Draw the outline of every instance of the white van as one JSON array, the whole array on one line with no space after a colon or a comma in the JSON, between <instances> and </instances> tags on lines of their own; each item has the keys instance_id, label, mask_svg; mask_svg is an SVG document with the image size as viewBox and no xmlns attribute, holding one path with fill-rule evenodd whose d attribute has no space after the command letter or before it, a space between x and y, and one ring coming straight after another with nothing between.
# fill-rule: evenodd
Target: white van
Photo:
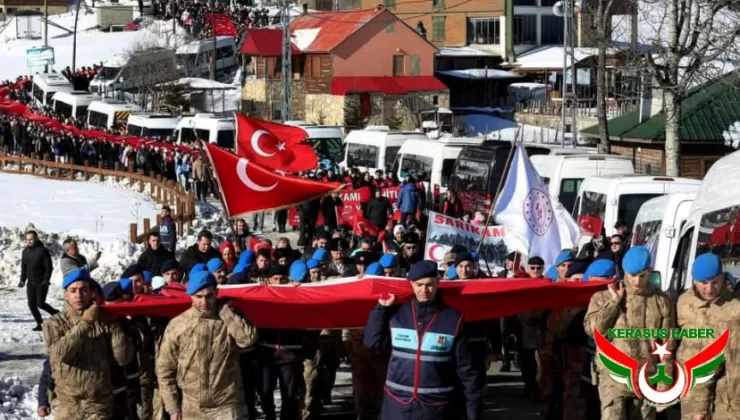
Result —
<instances>
[{"instance_id":1,"label":"white van","mask_svg":"<svg viewBox=\"0 0 740 420\"><path fill-rule=\"evenodd\" d=\"M172 137L180 119L168 114L143 114L133 114L128 117L127 124L127 132L130 136L153 138L158 138L164 140Z\"/></svg>"},{"instance_id":2,"label":"white van","mask_svg":"<svg viewBox=\"0 0 740 420\"><path fill-rule=\"evenodd\" d=\"M378 169L388 171L394 164L397 154L405 142L410 139L423 140L429 140L428 136L421 132L397 131L391 131L388 126L368 126L361 130L353 130L345 138L345 159L340 165L344 167L355 167L362 171L368 171L373 172Z\"/></svg>"},{"instance_id":3,"label":"white van","mask_svg":"<svg viewBox=\"0 0 740 420\"><path fill-rule=\"evenodd\" d=\"M723 262L723 268L736 279L740 279L740 189L737 184L740 177L740 150L722 158L713 164L702 181L691 208L689 216L681 231L678 254L673 262L674 275L672 279L669 291L675 295L688 288L693 280L690 274L695 257L703 253L710 252L718 254Z\"/></svg>"},{"instance_id":4,"label":"white van","mask_svg":"<svg viewBox=\"0 0 740 420\"><path fill-rule=\"evenodd\" d=\"M191 144L198 140L202 140L218 146L225 149L235 149L235 135L236 129L234 117L221 117L214 114L205 113L182 118L178 123L173 136L174 142L181 144Z\"/></svg>"},{"instance_id":5,"label":"white van","mask_svg":"<svg viewBox=\"0 0 740 420\"><path fill-rule=\"evenodd\" d=\"M622 221L628 226L632 226L642 204L651 199L660 196L673 193L691 193L697 191L701 182L695 179L630 175L610 175L586 178L582 181L574 208L574 215L584 235L600 237L603 228L608 237L616 233L614 226L617 221Z\"/></svg>"},{"instance_id":6,"label":"white van","mask_svg":"<svg viewBox=\"0 0 740 420\"><path fill-rule=\"evenodd\" d=\"M133 54L116 54L104 62L103 66L91 81L89 91L105 96L119 90L129 91L138 88L137 84L152 85L178 79L181 75L177 68L174 50L162 48L153 48ZM141 73L146 73L145 77L141 77Z\"/></svg>"},{"instance_id":7,"label":"white van","mask_svg":"<svg viewBox=\"0 0 740 420\"><path fill-rule=\"evenodd\" d=\"M35 101L40 105L52 106L52 99L55 93L60 92L70 92L74 91L73 85L63 75L55 73L50 73L46 74L37 74L33 76L32 91L32 95Z\"/></svg>"},{"instance_id":8,"label":"white van","mask_svg":"<svg viewBox=\"0 0 740 420\"><path fill-rule=\"evenodd\" d=\"M663 291L668 291L673 273L672 265L679 247L679 234L684 223L689 216L691 207L696 193L673 193L648 200L641 206L633 224L631 246L646 246L651 252L651 266L654 272L650 280Z\"/></svg>"},{"instance_id":9,"label":"white van","mask_svg":"<svg viewBox=\"0 0 740 420\"><path fill-rule=\"evenodd\" d=\"M88 108L91 103L102 99L98 96L87 91L74 91L70 92L58 92L53 95L53 111L56 113L61 115L65 118L73 117L78 120L86 121L88 114Z\"/></svg>"},{"instance_id":10,"label":"white van","mask_svg":"<svg viewBox=\"0 0 740 420\"><path fill-rule=\"evenodd\" d=\"M402 145L392 171L397 174L401 181L411 175L417 177L423 173L426 179L424 186L427 194L426 207L433 210L437 208L448 187L458 157L465 146L475 146L483 144L484 138L459 138L449 137L436 140L422 140L412 139L407 141Z\"/></svg>"},{"instance_id":11,"label":"white van","mask_svg":"<svg viewBox=\"0 0 740 420\"><path fill-rule=\"evenodd\" d=\"M176 56L178 68L184 73L186 77L207 77L210 72L210 63L213 50L216 49L216 76L220 75L230 70L234 69L238 66L236 44L234 37L221 36L214 39L209 39L194 41L184 45L176 50Z\"/></svg>"},{"instance_id":12,"label":"white van","mask_svg":"<svg viewBox=\"0 0 740 420\"><path fill-rule=\"evenodd\" d=\"M113 99L102 99L104 100L91 102L88 108L88 124L90 127L103 128L112 128L116 126L125 126L131 113L140 112L143 110L140 106Z\"/></svg>"},{"instance_id":13,"label":"white van","mask_svg":"<svg viewBox=\"0 0 740 420\"><path fill-rule=\"evenodd\" d=\"M297 126L303 128L308 134L308 141L312 146L316 152L319 160L329 159L337 164L342 161L344 157L343 142L343 135L342 128L338 126L328 126L324 125L308 124L302 121L286 121L285 124Z\"/></svg>"},{"instance_id":14,"label":"white van","mask_svg":"<svg viewBox=\"0 0 740 420\"><path fill-rule=\"evenodd\" d=\"M547 185L550 195L557 198L568 211L572 213L581 182L588 177L603 175L622 174L627 175L634 174L634 167L631 158L615 155L579 154L570 154L554 155L535 155L530 157L532 164Z\"/></svg>"}]
</instances>

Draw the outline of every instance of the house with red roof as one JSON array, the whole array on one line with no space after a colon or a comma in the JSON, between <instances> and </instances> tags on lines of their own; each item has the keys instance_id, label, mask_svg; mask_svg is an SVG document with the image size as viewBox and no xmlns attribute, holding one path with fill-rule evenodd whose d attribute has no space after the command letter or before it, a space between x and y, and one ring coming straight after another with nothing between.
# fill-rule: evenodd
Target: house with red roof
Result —
<instances>
[{"instance_id":1,"label":"house with red roof","mask_svg":"<svg viewBox=\"0 0 740 420\"><path fill-rule=\"evenodd\" d=\"M437 48L388 10L381 8L361 10L307 13L295 18L291 23L293 118L307 122L355 127L358 119L367 124L385 124L408 128L418 128L418 112L448 105L448 88L434 76L434 65ZM276 120L280 119L282 55L282 28L262 28L250 30L241 50L245 57L246 82L243 92L243 111L249 115Z\"/></svg>"}]
</instances>

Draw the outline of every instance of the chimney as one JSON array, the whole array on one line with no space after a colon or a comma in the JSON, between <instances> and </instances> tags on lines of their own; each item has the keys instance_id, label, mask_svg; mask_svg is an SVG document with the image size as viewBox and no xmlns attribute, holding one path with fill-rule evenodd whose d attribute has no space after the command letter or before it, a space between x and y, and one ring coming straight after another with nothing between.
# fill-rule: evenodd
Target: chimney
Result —
<instances>
[{"instance_id":1,"label":"chimney","mask_svg":"<svg viewBox=\"0 0 740 420\"><path fill-rule=\"evenodd\" d=\"M307 3L303 3L302 6L302 14L305 15L308 13L308 5Z\"/></svg>"},{"instance_id":2,"label":"chimney","mask_svg":"<svg viewBox=\"0 0 740 420\"><path fill-rule=\"evenodd\" d=\"M384 7L383 6L382 4L378 4L375 9L377 10L375 11L382 11Z\"/></svg>"},{"instance_id":3,"label":"chimney","mask_svg":"<svg viewBox=\"0 0 740 420\"><path fill-rule=\"evenodd\" d=\"M639 123L643 123L663 111L663 93L661 89L657 87L657 83L649 83L651 84L644 83L648 77L652 80L651 76L647 77L643 77L642 82L642 92L639 105Z\"/></svg>"}]
</instances>

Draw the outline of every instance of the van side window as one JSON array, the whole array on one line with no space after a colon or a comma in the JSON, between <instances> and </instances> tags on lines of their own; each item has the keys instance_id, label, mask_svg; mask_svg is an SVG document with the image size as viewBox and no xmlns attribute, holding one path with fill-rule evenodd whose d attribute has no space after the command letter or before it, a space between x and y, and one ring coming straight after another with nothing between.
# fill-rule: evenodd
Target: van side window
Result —
<instances>
[{"instance_id":1,"label":"van side window","mask_svg":"<svg viewBox=\"0 0 740 420\"><path fill-rule=\"evenodd\" d=\"M579 189L583 179L562 179L558 199L561 203L568 211L572 213ZM549 178L544 178L546 183L549 184Z\"/></svg>"},{"instance_id":2,"label":"van side window","mask_svg":"<svg viewBox=\"0 0 740 420\"><path fill-rule=\"evenodd\" d=\"M88 124L94 127L107 127L108 121L108 115L100 112L91 110L89 113ZM131 130L131 126L129 126L129 135Z\"/></svg>"},{"instance_id":3,"label":"van side window","mask_svg":"<svg viewBox=\"0 0 740 420\"><path fill-rule=\"evenodd\" d=\"M130 124L127 128L127 132L129 135L136 136L142 136L142 128L138 126Z\"/></svg>"},{"instance_id":4,"label":"van side window","mask_svg":"<svg viewBox=\"0 0 740 420\"><path fill-rule=\"evenodd\" d=\"M629 226L633 226L635 220L640 208L645 202L663 194L624 194L619 196L617 220L624 221Z\"/></svg>"},{"instance_id":5,"label":"van side window","mask_svg":"<svg viewBox=\"0 0 740 420\"><path fill-rule=\"evenodd\" d=\"M697 256L707 252L711 252L719 255L723 263L724 270L736 278L740 278L740 205L736 205L705 214L701 217L695 254Z\"/></svg>"},{"instance_id":6,"label":"van side window","mask_svg":"<svg viewBox=\"0 0 740 420\"><path fill-rule=\"evenodd\" d=\"M347 147L347 164L349 167L353 167L359 166L372 168L376 167L378 160L378 148L374 146L357 144L358 143L350 143Z\"/></svg>"},{"instance_id":7,"label":"van side window","mask_svg":"<svg viewBox=\"0 0 740 420\"><path fill-rule=\"evenodd\" d=\"M404 154L401 163L401 177L406 177L410 175L417 177L423 174L426 176L426 179L431 181L431 177L434 160L430 157L411 154Z\"/></svg>"},{"instance_id":8,"label":"van side window","mask_svg":"<svg viewBox=\"0 0 740 420\"><path fill-rule=\"evenodd\" d=\"M389 146L385 148L384 170L389 170L393 165L396 159L396 157L401 147L392 146L394 147Z\"/></svg>"},{"instance_id":9,"label":"van side window","mask_svg":"<svg viewBox=\"0 0 740 420\"><path fill-rule=\"evenodd\" d=\"M441 180L441 187L447 187L451 179L456 161L456 159L444 159L442 163Z\"/></svg>"},{"instance_id":10,"label":"van side window","mask_svg":"<svg viewBox=\"0 0 740 420\"><path fill-rule=\"evenodd\" d=\"M694 229L691 228L681 237L676 255L672 264L673 272L668 292L674 299L684 288L684 284L688 284L687 275L688 277L688 271L689 259L691 251L691 245Z\"/></svg>"},{"instance_id":11,"label":"van side window","mask_svg":"<svg viewBox=\"0 0 740 420\"><path fill-rule=\"evenodd\" d=\"M43 102L44 95L42 90L36 85L33 85L33 95L36 100L41 103Z\"/></svg>"}]
</instances>

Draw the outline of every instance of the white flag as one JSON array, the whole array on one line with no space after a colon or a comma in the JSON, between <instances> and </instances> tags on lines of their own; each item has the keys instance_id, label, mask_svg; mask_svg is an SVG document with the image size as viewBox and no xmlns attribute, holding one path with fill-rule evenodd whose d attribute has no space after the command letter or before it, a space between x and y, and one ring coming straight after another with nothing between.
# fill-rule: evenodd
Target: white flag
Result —
<instances>
[{"instance_id":1,"label":"white flag","mask_svg":"<svg viewBox=\"0 0 740 420\"><path fill-rule=\"evenodd\" d=\"M550 196L548 189L534 168L521 141L516 147L509 169L507 179L494 207L494 215L496 223L505 227L507 236L513 237L517 251L529 256L540 256L545 262L546 268L555 262L557 256L562 249L573 247L579 233L578 226L557 199Z\"/></svg>"}]
</instances>

